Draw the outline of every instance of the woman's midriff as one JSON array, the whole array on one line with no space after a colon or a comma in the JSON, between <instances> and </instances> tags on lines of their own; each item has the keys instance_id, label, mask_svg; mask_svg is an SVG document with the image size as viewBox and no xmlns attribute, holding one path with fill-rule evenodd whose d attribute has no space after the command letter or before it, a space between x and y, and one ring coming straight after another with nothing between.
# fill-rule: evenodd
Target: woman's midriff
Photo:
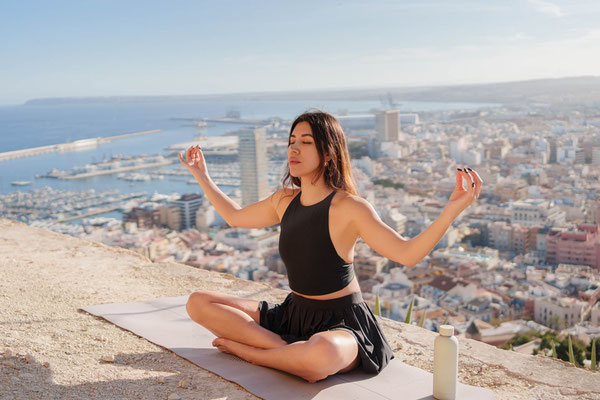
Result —
<instances>
[{"instance_id":1,"label":"woman's midriff","mask_svg":"<svg viewBox=\"0 0 600 400\"><path fill-rule=\"evenodd\" d=\"M360 292L360 287L357 280L356 275L351 282L344 288L340 290L335 292L322 295L310 296L299 293L292 290L292 292L300 296L307 298L319 300L326 300L333 299L349 295L356 292Z\"/></svg>"}]
</instances>

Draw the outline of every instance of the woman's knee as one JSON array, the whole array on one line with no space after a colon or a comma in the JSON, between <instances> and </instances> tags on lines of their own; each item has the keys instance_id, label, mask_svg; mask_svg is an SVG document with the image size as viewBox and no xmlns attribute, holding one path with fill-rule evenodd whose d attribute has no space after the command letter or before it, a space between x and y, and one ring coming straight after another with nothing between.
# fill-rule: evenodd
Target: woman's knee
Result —
<instances>
[{"instance_id":1,"label":"woman's knee","mask_svg":"<svg viewBox=\"0 0 600 400\"><path fill-rule=\"evenodd\" d=\"M336 372L339 370L338 365L343 358L341 346L332 338L320 335L313 335L309 340L307 349L302 360L302 364L305 369L314 373L322 379Z\"/></svg>"},{"instance_id":2,"label":"woman's knee","mask_svg":"<svg viewBox=\"0 0 600 400\"><path fill-rule=\"evenodd\" d=\"M213 294L211 291L199 290L200 291L193 292L188 298L186 305L186 310L191 317L192 312L197 314L200 309L201 309L203 305L207 304L213 296Z\"/></svg>"}]
</instances>

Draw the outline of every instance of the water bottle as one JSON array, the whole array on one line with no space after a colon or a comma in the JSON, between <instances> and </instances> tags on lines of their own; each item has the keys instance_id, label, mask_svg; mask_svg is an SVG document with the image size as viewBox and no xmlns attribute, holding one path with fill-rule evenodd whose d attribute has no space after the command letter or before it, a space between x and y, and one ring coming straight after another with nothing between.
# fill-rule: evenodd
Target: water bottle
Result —
<instances>
[{"instance_id":1,"label":"water bottle","mask_svg":"<svg viewBox=\"0 0 600 400\"><path fill-rule=\"evenodd\" d=\"M451 325L442 325L439 330L440 335L435 338L434 343L434 358L433 381L433 395L436 400L455 400L456 394L458 367L458 341L454 335L454 327Z\"/></svg>"}]
</instances>

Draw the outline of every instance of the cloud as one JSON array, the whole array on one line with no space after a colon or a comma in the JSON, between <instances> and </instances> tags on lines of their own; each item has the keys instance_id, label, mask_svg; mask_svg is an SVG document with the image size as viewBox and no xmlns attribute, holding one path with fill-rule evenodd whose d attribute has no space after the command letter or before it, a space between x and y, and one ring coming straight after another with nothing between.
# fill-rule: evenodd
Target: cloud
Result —
<instances>
[{"instance_id":1,"label":"cloud","mask_svg":"<svg viewBox=\"0 0 600 400\"><path fill-rule=\"evenodd\" d=\"M558 17L564 16L564 14L559 6L550 2L542 0L528 0L529 4L532 5L535 10L541 13L546 14L552 15Z\"/></svg>"}]
</instances>

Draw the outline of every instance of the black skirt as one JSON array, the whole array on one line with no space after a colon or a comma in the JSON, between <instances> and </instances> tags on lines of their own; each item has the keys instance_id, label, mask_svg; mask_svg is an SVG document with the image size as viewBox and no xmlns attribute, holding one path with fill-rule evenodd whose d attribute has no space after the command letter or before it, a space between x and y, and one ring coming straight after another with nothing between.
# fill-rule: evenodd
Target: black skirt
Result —
<instances>
[{"instance_id":1,"label":"black skirt","mask_svg":"<svg viewBox=\"0 0 600 400\"><path fill-rule=\"evenodd\" d=\"M356 338L361 361L360 368L366 372L377 374L394 358L393 351L384 336L372 312L364 301L360 292L334 299L326 300L309 299L290 292L282 304L275 304L264 301L259 301L260 319L260 325L265 328L279 335L288 343L299 341L307 341L314 333L331 330L344 330L350 332Z\"/></svg>"}]
</instances>

